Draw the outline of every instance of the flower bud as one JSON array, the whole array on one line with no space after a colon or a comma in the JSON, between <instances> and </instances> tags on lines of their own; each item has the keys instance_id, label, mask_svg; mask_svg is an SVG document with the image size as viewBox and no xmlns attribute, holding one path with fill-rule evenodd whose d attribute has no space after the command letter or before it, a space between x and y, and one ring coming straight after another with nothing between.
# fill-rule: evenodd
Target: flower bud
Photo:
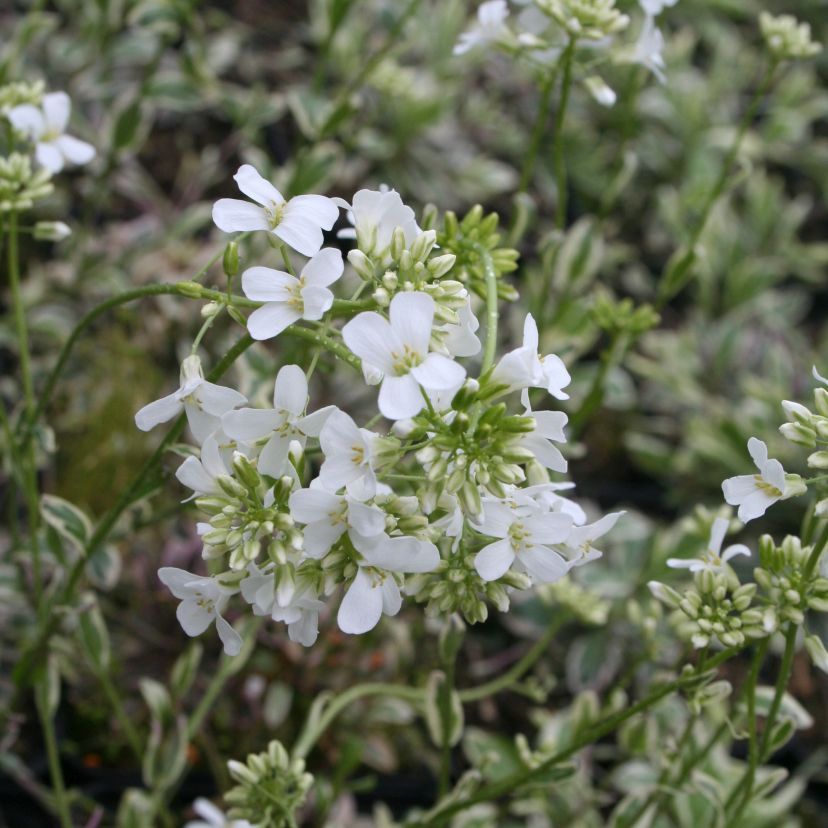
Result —
<instances>
[{"instance_id":1,"label":"flower bud","mask_svg":"<svg viewBox=\"0 0 828 828\"><path fill-rule=\"evenodd\" d=\"M427 263L427 268L432 277L436 279L440 278L450 272L456 262L456 254L447 253L431 258ZM445 285L441 283L441 287L445 290Z\"/></svg>"},{"instance_id":2,"label":"flower bud","mask_svg":"<svg viewBox=\"0 0 828 828\"><path fill-rule=\"evenodd\" d=\"M779 431L786 439L795 444L809 448L813 448L816 443L816 431L808 426L802 424L798 422L789 422L779 426Z\"/></svg>"},{"instance_id":3,"label":"flower bud","mask_svg":"<svg viewBox=\"0 0 828 828\"><path fill-rule=\"evenodd\" d=\"M239 270L239 251L237 242L233 241L227 243L223 255L222 263L224 272L229 280L236 276Z\"/></svg>"},{"instance_id":4,"label":"flower bud","mask_svg":"<svg viewBox=\"0 0 828 828\"><path fill-rule=\"evenodd\" d=\"M35 224L33 234L33 238L37 240L56 242L62 241L70 236L72 232L71 228L64 222L54 221L40 221Z\"/></svg>"},{"instance_id":5,"label":"flower bud","mask_svg":"<svg viewBox=\"0 0 828 828\"><path fill-rule=\"evenodd\" d=\"M388 291L384 287L379 287L373 292L372 297L373 299L379 307L387 307L390 303L390 296Z\"/></svg>"},{"instance_id":6,"label":"flower bud","mask_svg":"<svg viewBox=\"0 0 828 828\"><path fill-rule=\"evenodd\" d=\"M374 266L370 259L359 249L352 249L347 256L348 261L354 269L358 276L366 281L371 281L374 277Z\"/></svg>"},{"instance_id":7,"label":"flower bud","mask_svg":"<svg viewBox=\"0 0 828 828\"><path fill-rule=\"evenodd\" d=\"M807 459L807 463L809 467L819 469L828 469L828 451L823 450L812 453Z\"/></svg>"}]
</instances>

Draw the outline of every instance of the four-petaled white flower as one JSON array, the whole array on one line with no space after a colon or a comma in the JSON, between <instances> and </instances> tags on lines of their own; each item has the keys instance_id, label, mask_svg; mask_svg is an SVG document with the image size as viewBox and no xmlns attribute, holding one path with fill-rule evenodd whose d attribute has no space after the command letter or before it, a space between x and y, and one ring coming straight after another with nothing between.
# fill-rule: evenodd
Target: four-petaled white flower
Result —
<instances>
[{"instance_id":1,"label":"four-petaled white flower","mask_svg":"<svg viewBox=\"0 0 828 828\"><path fill-rule=\"evenodd\" d=\"M239 585L244 600L252 606L255 615L268 616L287 625L290 639L307 647L314 644L318 636L318 616L324 605L309 584L303 583L297 584L290 569L281 569L276 572L270 564L264 571L252 563L247 567L248 575Z\"/></svg>"},{"instance_id":2,"label":"four-petaled white flower","mask_svg":"<svg viewBox=\"0 0 828 828\"><path fill-rule=\"evenodd\" d=\"M329 415L336 410L334 406L328 406L310 414L305 414L308 398L308 383L304 372L298 365L286 365L281 368L276 378L273 399L273 409L244 408L228 412L222 419L223 430L231 438L250 444L265 440L258 457L258 471L277 478L286 472L291 443L295 441L304 449L307 437L317 437Z\"/></svg>"},{"instance_id":3,"label":"four-petaled white flower","mask_svg":"<svg viewBox=\"0 0 828 828\"><path fill-rule=\"evenodd\" d=\"M220 426L222 415L247 401L245 396L232 389L209 382L204 378L199 356L193 355L184 360L181 367L180 378L180 386L178 390L141 408L135 415L135 423L140 430L147 431L178 416L182 410L186 413L190 429L200 444Z\"/></svg>"},{"instance_id":4,"label":"four-petaled white flower","mask_svg":"<svg viewBox=\"0 0 828 828\"><path fill-rule=\"evenodd\" d=\"M224 198L215 202L212 213L214 222L224 232L250 231L263 230L271 233L297 252L309 257L314 256L323 245L323 230L330 230L338 218L338 208L332 199L321 195L300 195L286 200L279 191L250 165L246 164L241 166L234 177L242 193L254 200L255 204L243 200Z\"/></svg>"},{"instance_id":5,"label":"four-petaled white flower","mask_svg":"<svg viewBox=\"0 0 828 828\"><path fill-rule=\"evenodd\" d=\"M223 812L211 802L204 798L198 798L193 804L194 811L201 819L188 821L183 828L254 828L247 820L229 820Z\"/></svg>"},{"instance_id":6,"label":"four-petaled white flower","mask_svg":"<svg viewBox=\"0 0 828 828\"><path fill-rule=\"evenodd\" d=\"M382 259L389 249L395 229L401 228L407 246L411 245L420 232L414 211L403 202L398 192L388 189L374 190L362 189L355 194L351 204L340 198L333 199L337 205L347 210L347 218L354 227L341 230L337 235L341 238L356 238L359 249L367 255Z\"/></svg>"},{"instance_id":7,"label":"four-petaled white flower","mask_svg":"<svg viewBox=\"0 0 828 828\"><path fill-rule=\"evenodd\" d=\"M736 476L725 480L721 485L726 502L733 506L738 506L738 519L745 523L763 515L768 508L788 494L785 472L780 462L775 459L768 459L767 444L752 436L748 441L748 450L759 472L758 474Z\"/></svg>"},{"instance_id":8,"label":"four-petaled white flower","mask_svg":"<svg viewBox=\"0 0 828 828\"><path fill-rule=\"evenodd\" d=\"M300 319L318 320L332 307L334 295L327 287L339 279L344 268L341 252L332 248L325 248L308 261L297 278L288 273L263 266L250 267L242 275L242 289L249 299L265 303L249 316L247 326L253 339L263 340L275 337L291 324Z\"/></svg>"},{"instance_id":9,"label":"four-petaled white flower","mask_svg":"<svg viewBox=\"0 0 828 828\"><path fill-rule=\"evenodd\" d=\"M563 390L572 380L562 360L556 355L541 356L538 351L539 339L537 324L531 314L527 314L524 325L523 340L522 346L504 355L496 365L492 377L494 381L508 385L511 390L523 389L522 398L524 405L528 407L528 388L533 387L543 388L556 398L562 400L570 398Z\"/></svg>"},{"instance_id":10,"label":"four-petaled white flower","mask_svg":"<svg viewBox=\"0 0 828 828\"><path fill-rule=\"evenodd\" d=\"M390 616L396 615L401 608L402 598L399 587L392 573L422 573L432 571L439 564L440 556L436 546L430 542L407 536L388 537L384 532L368 539L355 533L349 535L355 548L362 556L357 573L344 595L337 617L337 624L344 633L361 634L369 631L378 623L383 613Z\"/></svg>"},{"instance_id":11,"label":"four-petaled white flower","mask_svg":"<svg viewBox=\"0 0 828 828\"><path fill-rule=\"evenodd\" d=\"M370 538L384 532L386 521L385 513L375 505L367 504L347 495L339 495L328 492L319 487L296 490L290 495L289 504L292 519L305 525L303 532L303 548L307 555L315 559L321 559L345 532L349 531L349 536L357 535Z\"/></svg>"},{"instance_id":12,"label":"four-petaled white flower","mask_svg":"<svg viewBox=\"0 0 828 828\"><path fill-rule=\"evenodd\" d=\"M176 615L185 633L191 637L201 635L214 621L226 655L238 655L242 646L242 639L221 614L234 590L223 587L214 578L198 576L181 569L172 567L162 567L158 572L159 578L181 602L177 608Z\"/></svg>"},{"instance_id":13,"label":"four-petaled white flower","mask_svg":"<svg viewBox=\"0 0 828 828\"><path fill-rule=\"evenodd\" d=\"M727 562L737 555L743 555L750 556L750 549L743 544L734 544L729 546L722 552L722 545L729 526L729 520L725 518L716 518L712 525L708 547L701 558L683 559L671 558L667 560L667 565L672 568L685 568L694 573L705 570L716 572L721 571Z\"/></svg>"},{"instance_id":14,"label":"four-petaled white flower","mask_svg":"<svg viewBox=\"0 0 828 828\"><path fill-rule=\"evenodd\" d=\"M519 506L488 498L484 503L483 519L475 528L482 534L500 539L482 548L475 557L474 565L481 578L486 581L494 581L501 577L516 563L539 583L551 583L566 575L569 569L569 563L550 546L566 541L572 530L572 517L562 512L546 512L533 503L522 502Z\"/></svg>"},{"instance_id":15,"label":"four-petaled white flower","mask_svg":"<svg viewBox=\"0 0 828 828\"><path fill-rule=\"evenodd\" d=\"M570 566L579 566L602 557L603 552L594 546L593 542L607 533L614 527L618 519L626 513L623 511L608 514L591 524L574 527L561 548L566 554Z\"/></svg>"},{"instance_id":16,"label":"four-petaled white flower","mask_svg":"<svg viewBox=\"0 0 828 828\"><path fill-rule=\"evenodd\" d=\"M426 405L422 391L442 391L459 388L466 375L465 369L446 356L429 351L435 302L428 294L421 292L398 293L391 302L389 309L390 321L373 311L361 313L345 325L342 332L346 345L368 365L382 375L378 404L380 412L389 419L396 420L415 416Z\"/></svg>"},{"instance_id":17,"label":"four-petaled white flower","mask_svg":"<svg viewBox=\"0 0 828 828\"><path fill-rule=\"evenodd\" d=\"M93 159L96 153L95 148L90 144L64 133L70 117L71 103L67 93L61 92L44 94L41 107L30 104L21 104L11 109L7 116L15 129L25 134L35 145L35 156L39 164L52 173L59 173L67 162L79 165L85 164Z\"/></svg>"},{"instance_id":18,"label":"four-petaled white flower","mask_svg":"<svg viewBox=\"0 0 828 828\"><path fill-rule=\"evenodd\" d=\"M509 13L507 3L503 0L488 0L480 5L477 12L477 19L473 27L461 34L453 50L453 55L461 55L476 47L491 44L509 36L509 30L505 23Z\"/></svg>"},{"instance_id":19,"label":"four-petaled white flower","mask_svg":"<svg viewBox=\"0 0 828 828\"><path fill-rule=\"evenodd\" d=\"M176 471L175 476L183 485L194 491L192 497L208 495L220 495L222 491L217 481L218 477L231 474L222 457L217 437L218 431L206 438L201 446L200 457L191 456L186 458Z\"/></svg>"},{"instance_id":20,"label":"four-petaled white flower","mask_svg":"<svg viewBox=\"0 0 828 828\"><path fill-rule=\"evenodd\" d=\"M367 429L357 427L352 418L337 408L327 419L319 434L320 445L325 458L321 466L318 480L323 487L332 492L337 492L344 486L351 496L362 501L369 499L377 493L377 483L374 465L380 436Z\"/></svg>"}]
</instances>

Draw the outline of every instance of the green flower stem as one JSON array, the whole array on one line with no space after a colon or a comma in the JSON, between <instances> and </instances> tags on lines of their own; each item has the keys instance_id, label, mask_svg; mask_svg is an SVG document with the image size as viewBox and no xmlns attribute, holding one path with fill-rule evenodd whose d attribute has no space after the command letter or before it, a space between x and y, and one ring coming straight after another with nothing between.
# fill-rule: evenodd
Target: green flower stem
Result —
<instances>
[{"instance_id":1,"label":"green flower stem","mask_svg":"<svg viewBox=\"0 0 828 828\"><path fill-rule=\"evenodd\" d=\"M767 66L764 76L752 98L739 124L735 138L723 162L713 187L709 193L681 258L663 272L659 285L655 307L658 311L685 286L691 275L690 270L696 259L696 248L708 222L713 209L723 192L729 177L730 171L737 157L748 129L753 120L773 81L778 61L773 59Z\"/></svg>"},{"instance_id":2,"label":"green flower stem","mask_svg":"<svg viewBox=\"0 0 828 828\"><path fill-rule=\"evenodd\" d=\"M49 708L46 685L47 679L43 678L35 688L35 704L44 737L56 811L62 828L72 828L72 821L69 803L62 772L54 725L53 716Z\"/></svg>"},{"instance_id":3,"label":"green flower stem","mask_svg":"<svg viewBox=\"0 0 828 828\"><path fill-rule=\"evenodd\" d=\"M547 74L540 88L540 99L537 117L533 129L529 147L522 168L518 193L525 193L529 186L546 124L552 95L557 77L560 62L557 62L552 70Z\"/></svg>"},{"instance_id":4,"label":"green flower stem","mask_svg":"<svg viewBox=\"0 0 828 828\"><path fill-rule=\"evenodd\" d=\"M567 208L567 176L564 153L563 127L571 88L573 60L576 42L576 38L571 36L563 54L561 60L563 76L561 82L561 97L554 121L553 165L555 174L557 195L556 220L556 225L559 230L563 230L566 224Z\"/></svg>"},{"instance_id":5,"label":"green flower stem","mask_svg":"<svg viewBox=\"0 0 828 828\"><path fill-rule=\"evenodd\" d=\"M23 392L24 414L21 420L31 416L35 405L28 332L24 302L21 289L18 242L18 219L16 211L11 211L8 217L7 235L8 239L8 269L16 332ZM27 443L22 449L18 458L21 462L23 490L26 500L32 550L32 571L33 591L36 598L40 595L42 587L42 577L38 531L40 520L40 515L36 460L34 447Z\"/></svg>"},{"instance_id":6,"label":"green flower stem","mask_svg":"<svg viewBox=\"0 0 828 828\"><path fill-rule=\"evenodd\" d=\"M757 646L745 686L748 720L749 747L748 752L748 767L743 778L732 790L725 803L725 812L729 811L733 804L738 803L733 813L726 823L726 828L738 826L740 817L750 798L760 757L759 744L756 716L755 693L760 671L768 650L770 639L766 637ZM744 791L740 799L739 794Z\"/></svg>"},{"instance_id":7,"label":"green flower stem","mask_svg":"<svg viewBox=\"0 0 828 828\"><path fill-rule=\"evenodd\" d=\"M485 276L486 290L487 325L485 345L481 370L481 375L485 374L493 365L496 352L499 315L497 284L497 273L490 252L481 246L476 244L475 248L482 262Z\"/></svg>"},{"instance_id":8,"label":"green flower stem","mask_svg":"<svg viewBox=\"0 0 828 828\"><path fill-rule=\"evenodd\" d=\"M533 768L525 768L499 780L482 787L472 795L463 799L451 801L443 807L439 806L428 815L426 821L407 822L407 828L436 828L447 823L450 817L476 804L493 801L538 778L555 765L563 762L582 749L618 729L625 721L651 707L667 696L698 681L699 669L694 669L690 673L660 686L643 699L621 711L610 715L586 730L567 747ZM705 670L712 670L733 656L740 648L733 647L719 653L706 663Z\"/></svg>"},{"instance_id":9,"label":"green flower stem","mask_svg":"<svg viewBox=\"0 0 828 828\"><path fill-rule=\"evenodd\" d=\"M106 668L95 671L98 679L132 751L140 766L144 757L144 748L140 737L124 707L121 695L115 687L111 678Z\"/></svg>"},{"instance_id":10,"label":"green flower stem","mask_svg":"<svg viewBox=\"0 0 828 828\"><path fill-rule=\"evenodd\" d=\"M177 419L170 430L127 488L123 491L118 501L100 521L84 551L74 563L63 586L46 605L41 613L41 627L31 644L24 649L18 662L14 669L13 676L18 693L30 682L33 669L42 659L48 647L49 640L59 625L62 617L60 610L72 597L89 557L106 539L122 514L139 496L147 480L159 464L167 448L179 438L186 424L186 417L182 414ZM223 375L241 354L251 346L254 340L248 335L244 335L227 353L207 376L208 380L215 381Z\"/></svg>"},{"instance_id":11,"label":"green flower stem","mask_svg":"<svg viewBox=\"0 0 828 828\"><path fill-rule=\"evenodd\" d=\"M500 676L491 681L474 688L458 691L461 702L466 703L485 699L511 687L525 675L545 652L559 631L563 624L564 619L559 617L552 620L542 635L522 657L508 670Z\"/></svg>"},{"instance_id":12,"label":"green flower stem","mask_svg":"<svg viewBox=\"0 0 828 828\"><path fill-rule=\"evenodd\" d=\"M401 699L414 704L421 704L425 698L422 689L387 683L367 683L357 685L335 696L318 717L314 715L313 707L292 751L292 759L306 758L319 738L341 712L352 704L364 698L375 696L384 696Z\"/></svg>"}]
</instances>

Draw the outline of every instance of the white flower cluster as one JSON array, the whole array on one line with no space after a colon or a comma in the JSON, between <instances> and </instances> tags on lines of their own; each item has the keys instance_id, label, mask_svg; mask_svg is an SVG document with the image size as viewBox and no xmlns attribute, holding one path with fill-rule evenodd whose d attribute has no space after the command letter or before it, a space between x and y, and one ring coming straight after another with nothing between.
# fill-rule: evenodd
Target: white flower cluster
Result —
<instances>
[{"instance_id":1,"label":"white flower cluster","mask_svg":"<svg viewBox=\"0 0 828 828\"><path fill-rule=\"evenodd\" d=\"M436 231L419 229L413 212L394 191L359 191L350 204L314 194L287 199L247 164L235 176L241 190L257 203L222 198L214 207L214 221L224 231L265 231L310 259L298 274L259 266L248 268L240 279L247 298L262 304L249 315L248 330L255 339L268 339L297 324L321 331L378 390L377 413L393 424L385 434L357 424L348 413L332 405L310 412L307 375L298 365L284 365L276 376L272 408L250 408L241 392L205 381L197 355L183 361L180 389L138 411L135 424L145 431L184 412L201 450L184 461L176 475L208 519L197 525L212 576L200 576L165 566L158 575L180 601L177 616L188 635L199 635L214 621L227 653L238 653L242 640L223 615L230 599L238 595L256 614L286 623L290 638L308 646L315 641L326 598L343 592L336 619L342 632L357 634L373 629L383 614L396 615L406 594L427 602L432 612L461 610L474 621L485 616L487 600L504 609L510 589L557 581L571 569L601 555L594 542L613 526L620 512L588 525L582 508L558 493L572 484L550 481L549 471L564 473L568 466L556 443L564 443L565 413L530 409L529 388L539 388L562 400L571 377L560 357L539 354L538 330L531 316L526 317L523 343L472 380L458 358L473 358L482 350L470 292L451 276L456 257L436 247ZM357 239L348 259L374 298L363 303L347 302L349 319L340 329L335 323L333 285L342 276L345 264L337 248L323 248L323 231L333 229L339 207L346 207L353 229L339 235ZM520 397L522 414L509 414L504 398Z\"/></svg>"}]
</instances>

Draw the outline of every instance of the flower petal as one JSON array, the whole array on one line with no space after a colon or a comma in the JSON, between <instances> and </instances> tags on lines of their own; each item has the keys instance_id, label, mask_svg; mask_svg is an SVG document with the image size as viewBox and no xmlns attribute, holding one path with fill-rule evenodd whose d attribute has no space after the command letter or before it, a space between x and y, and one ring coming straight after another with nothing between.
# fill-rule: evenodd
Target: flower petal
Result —
<instances>
[{"instance_id":1,"label":"flower petal","mask_svg":"<svg viewBox=\"0 0 828 828\"><path fill-rule=\"evenodd\" d=\"M477 554L474 561L475 569L484 581L495 581L508 571L515 559L515 555L511 543L507 538L490 544L482 548Z\"/></svg>"},{"instance_id":2,"label":"flower petal","mask_svg":"<svg viewBox=\"0 0 828 828\"><path fill-rule=\"evenodd\" d=\"M440 391L459 387L464 381L466 374L465 368L442 354L430 353L422 363L412 369L411 373L420 384L426 389Z\"/></svg>"},{"instance_id":3,"label":"flower petal","mask_svg":"<svg viewBox=\"0 0 828 828\"><path fill-rule=\"evenodd\" d=\"M348 504L348 522L358 534L367 537L372 537L383 532L385 528L385 513L376 506L365 504L355 500L351 500Z\"/></svg>"},{"instance_id":4,"label":"flower petal","mask_svg":"<svg viewBox=\"0 0 828 828\"><path fill-rule=\"evenodd\" d=\"M319 521L332 522L332 515L345 511L345 504L342 497L323 490L319 488L306 488L295 491L290 495L289 502L291 517L299 523L309 524Z\"/></svg>"},{"instance_id":5,"label":"flower petal","mask_svg":"<svg viewBox=\"0 0 828 828\"><path fill-rule=\"evenodd\" d=\"M246 442L250 442L262 438L282 426L284 422L284 416L278 411L263 409L244 408L228 412L222 416L222 426L226 434L232 439Z\"/></svg>"},{"instance_id":6,"label":"flower petal","mask_svg":"<svg viewBox=\"0 0 828 828\"><path fill-rule=\"evenodd\" d=\"M220 230L227 232L269 230L270 226L264 211L260 206L249 202L237 199L223 198L214 203L212 214L213 221Z\"/></svg>"},{"instance_id":7,"label":"flower petal","mask_svg":"<svg viewBox=\"0 0 828 828\"><path fill-rule=\"evenodd\" d=\"M7 115L8 119L16 130L25 134L32 140L37 140L46 130L43 113L39 108L31 104L21 104L11 109Z\"/></svg>"},{"instance_id":8,"label":"flower petal","mask_svg":"<svg viewBox=\"0 0 828 828\"><path fill-rule=\"evenodd\" d=\"M545 546L535 546L521 552L519 560L532 577L540 583L553 583L566 575L569 571L569 565L559 554Z\"/></svg>"},{"instance_id":9,"label":"flower petal","mask_svg":"<svg viewBox=\"0 0 828 828\"><path fill-rule=\"evenodd\" d=\"M59 134L63 133L68 123L71 109L71 104L69 96L64 92L45 93L42 100L42 107L45 125L48 131Z\"/></svg>"},{"instance_id":10,"label":"flower petal","mask_svg":"<svg viewBox=\"0 0 828 828\"><path fill-rule=\"evenodd\" d=\"M65 159L76 165L82 165L91 161L96 156L96 151L94 146L86 142L69 135L63 135L55 139L55 145Z\"/></svg>"},{"instance_id":11,"label":"flower petal","mask_svg":"<svg viewBox=\"0 0 828 828\"><path fill-rule=\"evenodd\" d=\"M348 348L363 360L386 374L392 374L394 369L391 354L393 350L399 352L403 350L401 342L387 321L375 311L361 312L343 327L342 336Z\"/></svg>"},{"instance_id":12,"label":"flower petal","mask_svg":"<svg viewBox=\"0 0 828 828\"><path fill-rule=\"evenodd\" d=\"M64 168L64 158L54 142L48 142L46 143L38 143L35 148L35 157L40 166L54 174L58 173Z\"/></svg>"},{"instance_id":13,"label":"flower petal","mask_svg":"<svg viewBox=\"0 0 828 828\"><path fill-rule=\"evenodd\" d=\"M204 380L199 386L192 396L197 400L203 410L210 415L220 417L237 406L247 402L246 397L234 389L212 383Z\"/></svg>"},{"instance_id":14,"label":"flower petal","mask_svg":"<svg viewBox=\"0 0 828 828\"><path fill-rule=\"evenodd\" d=\"M718 556L722 547L723 542L729 527L729 520L721 517L715 519L712 525L708 547L709 550Z\"/></svg>"},{"instance_id":15,"label":"flower petal","mask_svg":"<svg viewBox=\"0 0 828 828\"><path fill-rule=\"evenodd\" d=\"M337 410L335 406L328 405L297 420L296 425L297 429L309 437L318 437L328 418L333 412Z\"/></svg>"},{"instance_id":16,"label":"flower petal","mask_svg":"<svg viewBox=\"0 0 828 828\"><path fill-rule=\"evenodd\" d=\"M433 298L425 292L403 292L395 295L390 304L389 311L391 325L402 343L423 357L428 353L435 307Z\"/></svg>"},{"instance_id":17,"label":"flower petal","mask_svg":"<svg viewBox=\"0 0 828 828\"><path fill-rule=\"evenodd\" d=\"M282 220L272 231L275 235L296 251L305 256L312 257L320 250L324 241L323 233L317 224L307 219L299 213L291 216L286 212Z\"/></svg>"},{"instance_id":18,"label":"flower petal","mask_svg":"<svg viewBox=\"0 0 828 828\"><path fill-rule=\"evenodd\" d=\"M218 493L220 490L213 477L209 475L200 461L194 455L186 458L176 471L175 474L180 483L193 491L196 495L201 495L209 493Z\"/></svg>"},{"instance_id":19,"label":"flower petal","mask_svg":"<svg viewBox=\"0 0 828 828\"><path fill-rule=\"evenodd\" d=\"M335 248L324 248L310 260L301 271L301 277L306 285L312 285L318 287L326 287L339 279L344 271L344 264L341 252Z\"/></svg>"},{"instance_id":20,"label":"flower petal","mask_svg":"<svg viewBox=\"0 0 828 828\"><path fill-rule=\"evenodd\" d=\"M398 420L414 417L425 406L425 401L419 385L411 373L400 377L386 375L383 379L378 398L378 407L383 416L392 420Z\"/></svg>"},{"instance_id":21,"label":"flower petal","mask_svg":"<svg viewBox=\"0 0 828 828\"><path fill-rule=\"evenodd\" d=\"M308 401L308 385L305 373L298 365L290 364L282 367L278 372L275 383L273 400L274 408L283 410L299 417L304 411Z\"/></svg>"},{"instance_id":22,"label":"flower petal","mask_svg":"<svg viewBox=\"0 0 828 828\"><path fill-rule=\"evenodd\" d=\"M334 296L330 290L324 287L309 286L302 289L301 293L303 309L302 318L308 320L319 320L332 307Z\"/></svg>"},{"instance_id":23,"label":"flower petal","mask_svg":"<svg viewBox=\"0 0 828 828\"><path fill-rule=\"evenodd\" d=\"M292 324L301 318L301 314L291 306L281 302L269 302L256 310L248 317L247 325L250 335L257 340L265 340L275 337Z\"/></svg>"},{"instance_id":24,"label":"flower petal","mask_svg":"<svg viewBox=\"0 0 828 828\"><path fill-rule=\"evenodd\" d=\"M374 586L366 573L361 568L346 592L339 609L337 617L337 624L343 632L351 634L362 634L374 628L382 615L383 601L382 592L379 588Z\"/></svg>"},{"instance_id":25,"label":"flower petal","mask_svg":"<svg viewBox=\"0 0 828 828\"><path fill-rule=\"evenodd\" d=\"M184 407L175 394L171 394L148 404L140 409L135 415L135 424L141 430L146 432L158 425L174 418L181 413Z\"/></svg>"},{"instance_id":26,"label":"flower petal","mask_svg":"<svg viewBox=\"0 0 828 828\"><path fill-rule=\"evenodd\" d=\"M312 194L294 196L288 201L283 220L298 216L315 224L326 231L331 229L339 216L339 207L330 197Z\"/></svg>"},{"instance_id":27,"label":"flower petal","mask_svg":"<svg viewBox=\"0 0 828 828\"><path fill-rule=\"evenodd\" d=\"M245 270L242 274L242 289L246 297L254 301L269 302L285 302L292 297L299 284L296 278L285 272L262 266L255 266Z\"/></svg>"},{"instance_id":28,"label":"flower petal","mask_svg":"<svg viewBox=\"0 0 828 828\"><path fill-rule=\"evenodd\" d=\"M399 587L393 577L387 577L381 582L382 606L383 613L392 617L398 614L402 606L402 598Z\"/></svg>"},{"instance_id":29,"label":"flower petal","mask_svg":"<svg viewBox=\"0 0 828 828\"><path fill-rule=\"evenodd\" d=\"M221 615L217 615L216 620L216 625L217 631L222 642L225 654L231 656L237 656L241 650L243 643L241 636L235 630Z\"/></svg>"},{"instance_id":30,"label":"flower petal","mask_svg":"<svg viewBox=\"0 0 828 828\"><path fill-rule=\"evenodd\" d=\"M252 165L244 164L237 171L234 178L241 192L262 206L281 205L284 201L283 196L270 182L263 178L260 174Z\"/></svg>"},{"instance_id":31,"label":"flower petal","mask_svg":"<svg viewBox=\"0 0 828 828\"><path fill-rule=\"evenodd\" d=\"M193 599L187 598L180 603L176 611L176 616L182 628L187 635L193 637L202 634L211 624L215 617L214 613L204 608Z\"/></svg>"}]
</instances>

